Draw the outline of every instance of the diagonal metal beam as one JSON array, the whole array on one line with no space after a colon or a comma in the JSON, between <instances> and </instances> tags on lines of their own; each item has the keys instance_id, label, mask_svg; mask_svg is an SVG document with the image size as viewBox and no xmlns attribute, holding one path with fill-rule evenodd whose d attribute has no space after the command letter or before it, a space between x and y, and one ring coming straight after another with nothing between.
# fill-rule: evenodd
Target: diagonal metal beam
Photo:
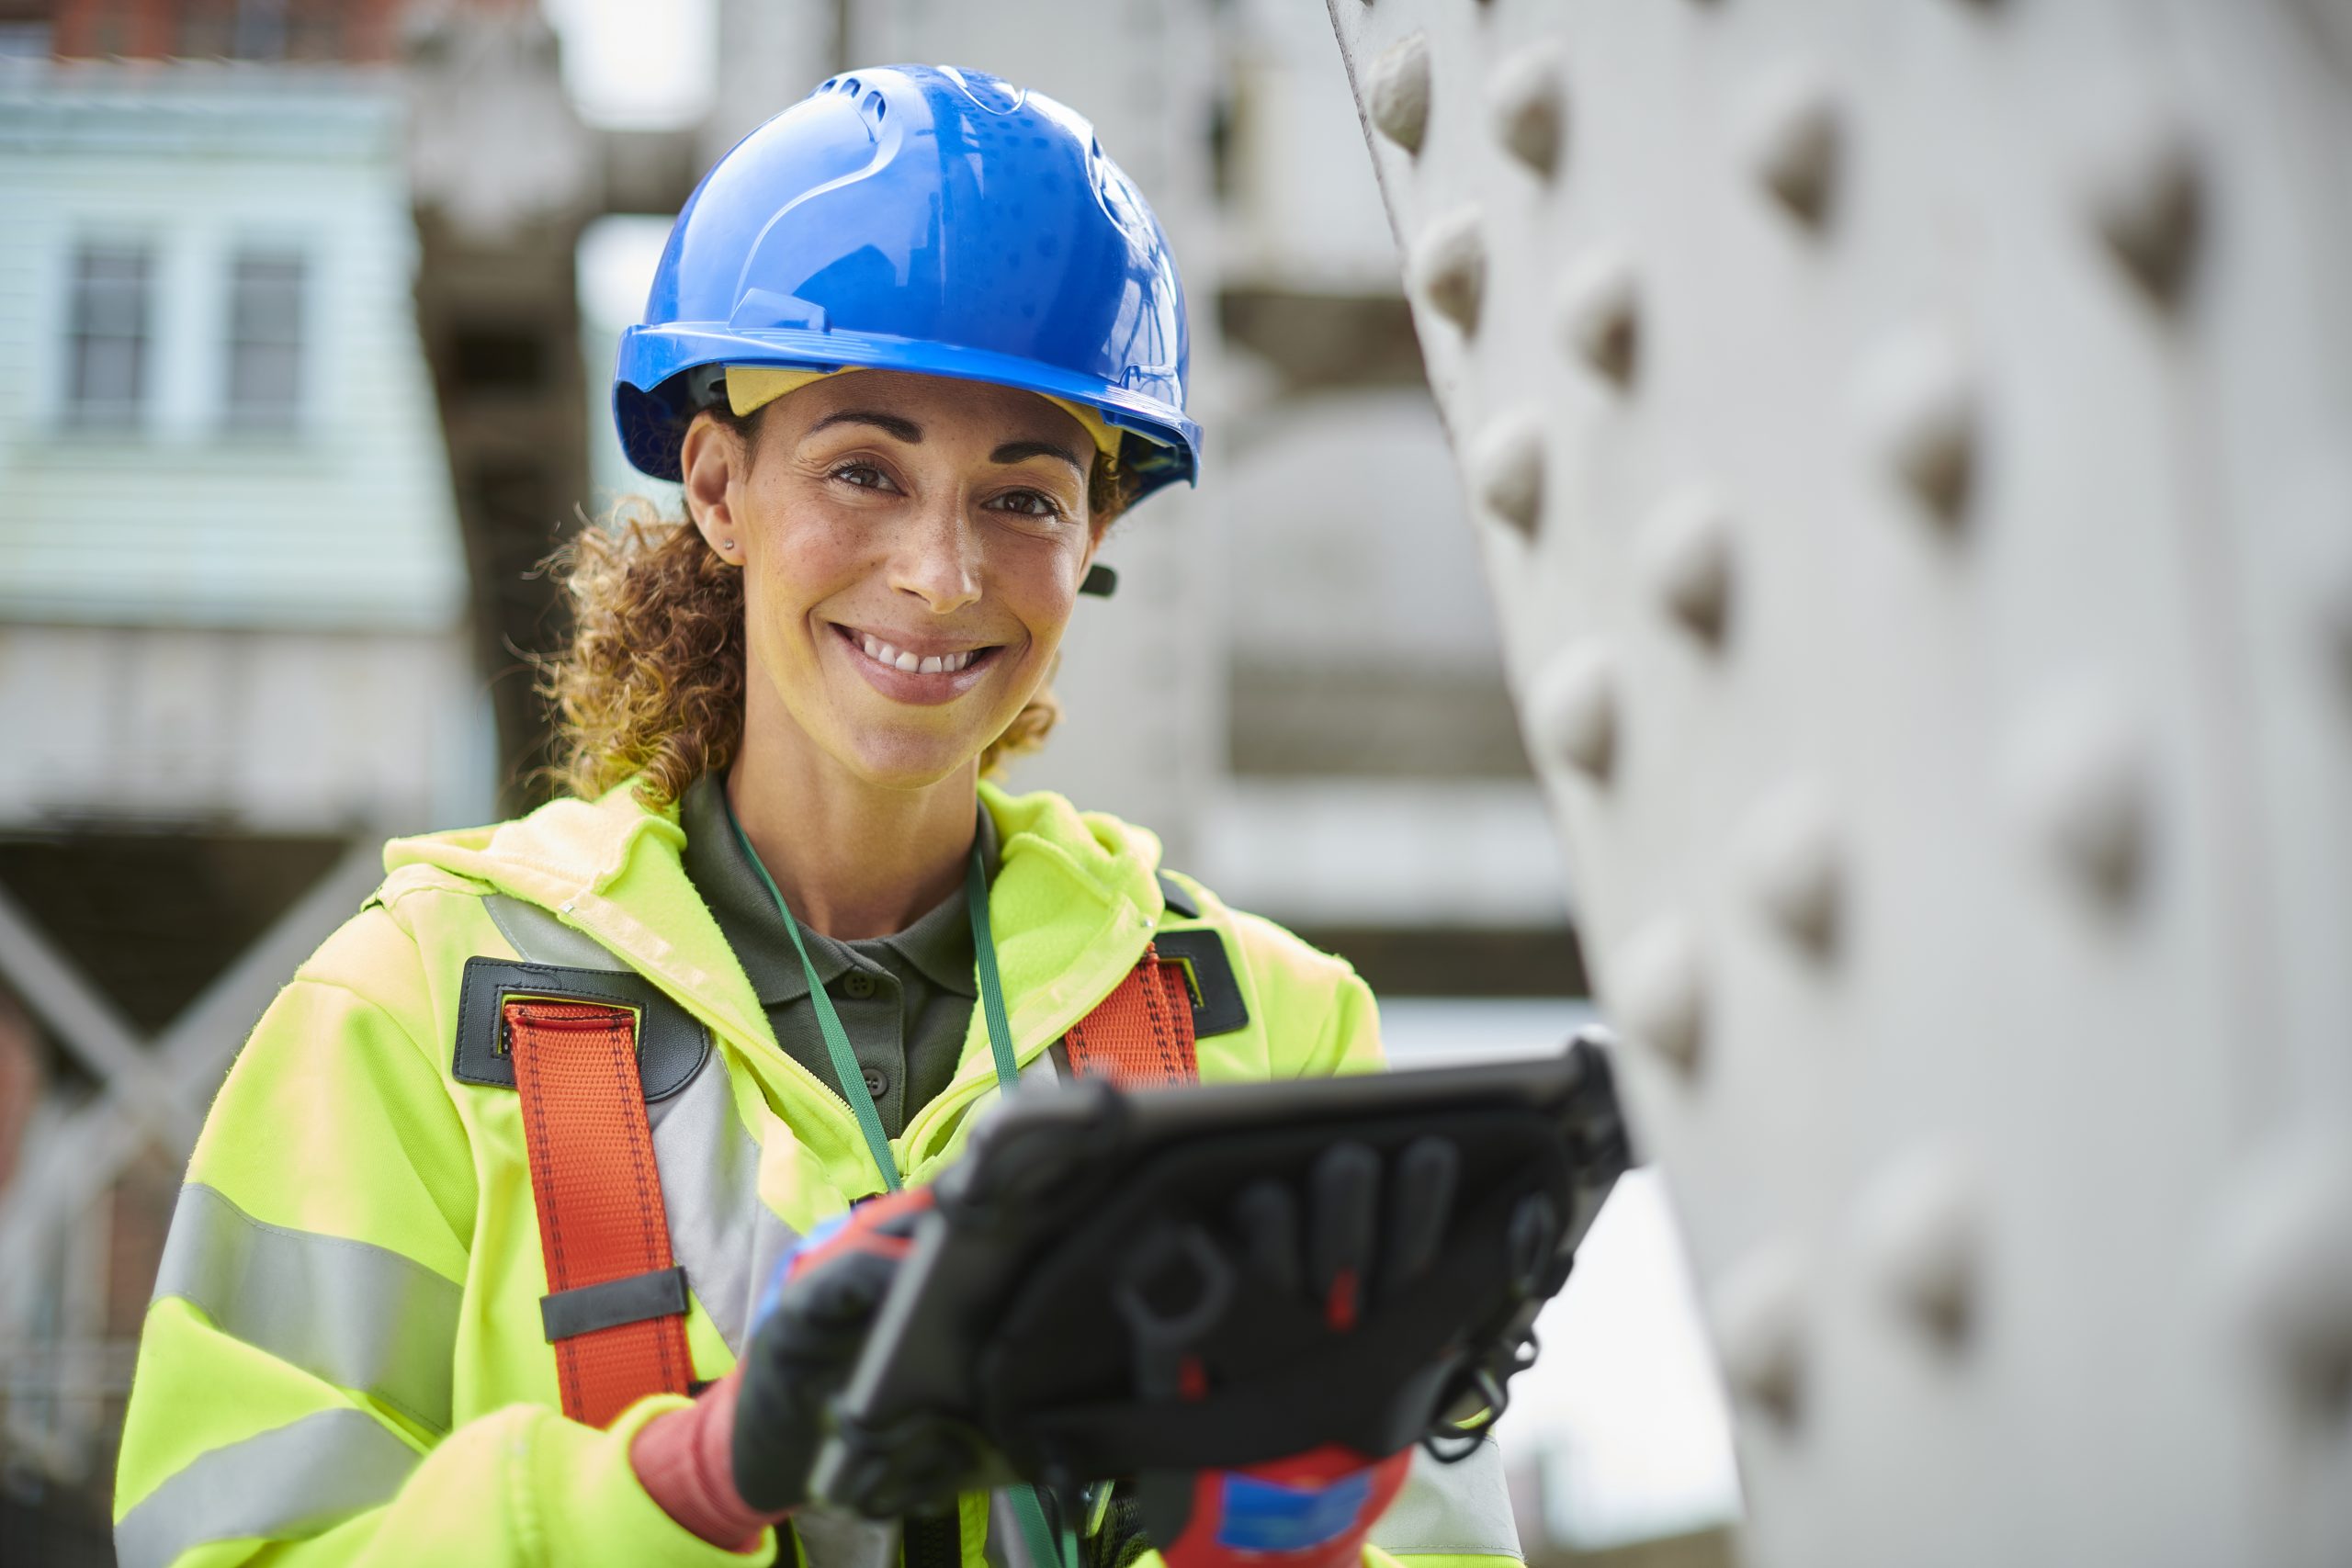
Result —
<instances>
[{"instance_id":1,"label":"diagonal metal beam","mask_svg":"<svg viewBox=\"0 0 2352 1568\"><path fill-rule=\"evenodd\" d=\"M204 1108L254 1024L300 962L360 904L380 876L380 836L368 830L357 835L350 850L171 1023L151 1052L161 1068L142 1083L161 1083L193 1126L200 1126ZM56 1235L71 1225L156 1135L123 1098L110 1090L63 1114L55 1123L28 1135L17 1177L0 1195L0 1337L20 1330L29 1301L25 1286L39 1278L41 1258ZM185 1141L166 1144L182 1157L193 1145L193 1134ZM81 984L67 969L66 981Z\"/></svg>"},{"instance_id":2,"label":"diagonal metal beam","mask_svg":"<svg viewBox=\"0 0 2352 1568\"><path fill-rule=\"evenodd\" d=\"M152 1055L141 1046L137 1033L110 1001L94 988L53 946L12 896L0 889L0 969L28 1007L106 1085L109 1094L179 1147L191 1146L200 1119L173 1096Z\"/></svg>"}]
</instances>

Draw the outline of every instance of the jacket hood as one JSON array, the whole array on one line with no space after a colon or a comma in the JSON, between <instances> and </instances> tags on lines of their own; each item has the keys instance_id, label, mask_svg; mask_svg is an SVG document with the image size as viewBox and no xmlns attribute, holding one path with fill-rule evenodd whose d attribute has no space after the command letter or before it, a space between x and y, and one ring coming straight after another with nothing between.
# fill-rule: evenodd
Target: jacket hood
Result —
<instances>
[{"instance_id":1,"label":"jacket hood","mask_svg":"<svg viewBox=\"0 0 2352 1568\"><path fill-rule=\"evenodd\" d=\"M638 798L631 780L594 801L565 798L503 824L392 840L384 856L391 878L448 876L538 906L609 951L793 1080L748 977L682 866L684 837L675 808L650 809ZM1156 874L1161 848L1155 835L1106 815L1080 812L1050 791L1014 796L984 783L978 795L999 829L1000 864L989 892L990 919L1015 1052L1024 1061L1046 1048L1111 991L1139 959L1165 908ZM843 1142L857 1135L843 1109L810 1080L799 1096L808 1115L836 1120ZM977 1009L957 1077L986 1077L991 1058Z\"/></svg>"},{"instance_id":2,"label":"jacket hood","mask_svg":"<svg viewBox=\"0 0 2352 1568\"><path fill-rule=\"evenodd\" d=\"M633 777L594 800L567 798L552 801L522 818L497 824L391 840L383 852L387 874L413 865L430 866L557 911L585 895L605 895L643 861L677 865L684 840L674 803L656 810L641 801ZM1023 878L1045 868L1023 863L1041 860L1077 890L1107 903L1125 899L1156 913L1161 899L1155 881L1162 849L1156 834L1105 813L1079 812L1066 797L1047 790L1015 795L984 781L978 795L997 826L1004 877L1022 864Z\"/></svg>"}]
</instances>

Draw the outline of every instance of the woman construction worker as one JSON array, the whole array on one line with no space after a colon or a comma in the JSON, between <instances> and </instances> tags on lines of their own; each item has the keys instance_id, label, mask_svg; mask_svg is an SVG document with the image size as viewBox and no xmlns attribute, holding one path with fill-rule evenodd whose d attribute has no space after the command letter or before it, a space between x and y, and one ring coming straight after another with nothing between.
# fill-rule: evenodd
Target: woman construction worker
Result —
<instances>
[{"instance_id":1,"label":"woman construction worker","mask_svg":"<svg viewBox=\"0 0 2352 1568\"><path fill-rule=\"evenodd\" d=\"M987 775L1054 722L1046 682L1108 525L1156 488L1195 476L1183 299L1163 234L1140 194L1069 108L976 73L907 66L842 74L752 135L713 167L674 226L640 324L621 344L614 410L634 465L683 484L686 523L590 531L570 568L577 630L552 674L576 793L514 822L392 842L381 889L300 968L259 1024L212 1108L179 1198L137 1363L115 1493L124 1564L630 1564L804 1561L820 1568L1033 1562L1067 1528L1088 1562L1123 1568L1149 1547L1121 1497L1042 1529L1036 1497L976 1498L883 1526L808 1501L809 1458L925 1190L1001 1094L1057 1077L1255 1079L1368 1071L1381 1064L1372 996L1348 967L1162 867L1152 835L1048 794L1006 795ZM1507 1561L1517 1551L1490 1444L1484 1459L1442 1469L1399 1455L1317 1453L1260 1473L1206 1474L1170 1563L1329 1568L1386 1553L1430 1564Z\"/></svg>"}]
</instances>

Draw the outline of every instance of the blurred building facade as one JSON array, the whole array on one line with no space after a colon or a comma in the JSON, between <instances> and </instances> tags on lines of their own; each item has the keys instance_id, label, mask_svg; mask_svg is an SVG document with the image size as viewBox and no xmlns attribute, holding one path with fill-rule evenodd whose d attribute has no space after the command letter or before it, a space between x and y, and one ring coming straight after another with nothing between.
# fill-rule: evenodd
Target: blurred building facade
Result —
<instances>
[{"instance_id":1,"label":"blurred building facade","mask_svg":"<svg viewBox=\"0 0 2352 1568\"><path fill-rule=\"evenodd\" d=\"M180 1160L235 1046L294 963L364 897L385 832L485 816L493 803L492 754L469 626L467 563L413 297L419 243L409 196L403 85L385 71L352 66L14 61L0 74L0 200L10 224L0 263L0 1438L17 1484L83 1487L102 1509L119 1408ZM67 7L57 27L104 29L104 7Z\"/></svg>"}]
</instances>

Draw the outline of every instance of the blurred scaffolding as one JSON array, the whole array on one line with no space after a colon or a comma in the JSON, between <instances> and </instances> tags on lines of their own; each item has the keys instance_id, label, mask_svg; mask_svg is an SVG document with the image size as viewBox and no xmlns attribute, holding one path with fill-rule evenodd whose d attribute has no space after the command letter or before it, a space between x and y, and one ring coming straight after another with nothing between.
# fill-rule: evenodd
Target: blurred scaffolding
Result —
<instances>
[{"instance_id":1,"label":"blurred scaffolding","mask_svg":"<svg viewBox=\"0 0 2352 1568\"><path fill-rule=\"evenodd\" d=\"M417 245L406 167L402 83L378 66L386 18L355 17L345 38L354 62L273 67L9 60L0 81L0 202L10 215L0 282L0 1437L10 1466L10 1507L63 1486L51 1527L0 1526L53 1561L102 1514L124 1390L174 1190L209 1097L253 1021L300 957L367 894L385 832L488 809L492 762L467 634L467 566L411 295ZM186 51L209 54L264 40L190 6ZM288 24L280 46L333 58L314 30ZM111 18L62 11L56 43Z\"/></svg>"},{"instance_id":2,"label":"blurred scaffolding","mask_svg":"<svg viewBox=\"0 0 2352 1568\"><path fill-rule=\"evenodd\" d=\"M1176 864L1354 962L1380 992L1398 1060L1547 1049L1590 1013L1557 855L1512 716L1487 600L1340 59L1319 7L1284 0L1130 0L1085 14L1040 0L726 0L656 9L588 0L107 3L1 4L0 203L11 217L1 267L0 493L0 1538L102 1562L113 1433L178 1166L241 1035L300 956L365 897L386 833L487 819L530 804L546 739L526 662L562 633L540 559L620 493L658 491L621 465L603 407L614 336L638 312L661 237L700 168L829 73L871 59L948 60L999 73L1086 111L1164 220L1191 288L1196 412L1212 441L1201 489L1163 498L1113 536L1118 599L1080 608L1057 682L1069 716L1015 778L1151 824ZM1533 1555L1660 1565L1723 1562L1736 1495L1718 1394L1662 1190L1641 1179L1612 1207L1545 1330L1553 1348L1506 1427Z\"/></svg>"}]
</instances>

